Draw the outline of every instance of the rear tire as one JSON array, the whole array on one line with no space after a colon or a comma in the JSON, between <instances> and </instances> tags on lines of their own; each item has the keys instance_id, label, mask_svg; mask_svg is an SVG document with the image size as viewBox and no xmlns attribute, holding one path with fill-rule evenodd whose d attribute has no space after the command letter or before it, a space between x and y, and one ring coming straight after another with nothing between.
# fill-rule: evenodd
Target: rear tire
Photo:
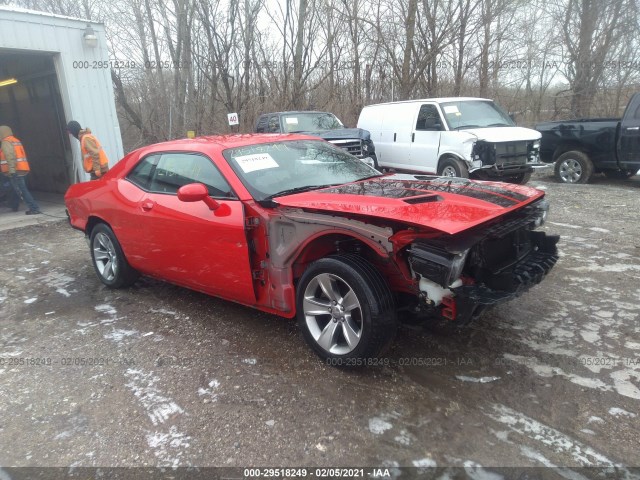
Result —
<instances>
[{"instance_id":1,"label":"rear tire","mask_svg":"<svg viewBox=\"0 0 640 480\"><path fill-rule=\"evenodd\" d=\"M335 255L315 261L304 271L297 288L297 318L304 338L311 347L327 364L337 366L364 366L372 364L372 360L379 356L390 344L395 336L397 325L395 306L391 292L384 278L369 262L356 255Z\"/></svg>"},{"instance_id":2,"label":"rear tire","mask_svg":"<svg viewBox=\"0 0 640 480\"><path fill-rule=\"evenodd\" d=\"M127 287L133 284L139 276L139 273L128 264L121 247L114 233L110 227L104 223L100 223L92 229L90 237L90 246L92 262L96 273L98 277L107 287L116 289Z\"/></svg>"},{"instance_id":3,"label":"rear tire","mask_svg":"<svg viewBox=\"0 0 640 480\"><path fill-rule=\"evenodd\" d=\"M469 178L469 171L467 165L461 161L455 158L447 157L440 161L438 169L438 175L441 176L450 177Z\"/></svg>"},{"instance_id":4,"label":"rear tire","mask_svg":"<svg viewBox=\"0 0 640 480\"><path fill-rule=\"evenodd\" d=\"M588 183L592 176L594 171L593 163L585 153L578 151L569 151L559 156L556 161L554 170L556 179L562 183L568 183L583 184Z\"/></svg>"}]
</instances>

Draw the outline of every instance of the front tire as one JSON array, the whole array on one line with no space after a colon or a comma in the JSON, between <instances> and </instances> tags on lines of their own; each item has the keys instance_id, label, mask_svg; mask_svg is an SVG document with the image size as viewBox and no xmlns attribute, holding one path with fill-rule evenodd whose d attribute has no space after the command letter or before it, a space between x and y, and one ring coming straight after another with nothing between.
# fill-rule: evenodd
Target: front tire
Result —
<instances>
[{"instance_id":1,"label":"front tire","mask_svg":"<svg viewBox=\"0 0 640 480\"><path fill-rule=\"evenodd\" d=\"M566 183L585 184L589 182L594 170L593 163L585 153L578 151L569 151L559 156L556 161L554 170L556 179L562 183Z\"/></svg>"},{"instance_id":2,"label":"front tire","mask_svg":"<svg viewBox=\"0 0 640 480\"><path fill-rule=\"evenodd\" d=\"M114 233L110 227L105 224L101 223L92 228L90 239L90 245L92 261L95 271L98 277L107 287L116 289L127 287L133 284L140 274L128 264L121 247Z\"/></svg>"},{"instance_id":3,"label":"front tire","mask_svg":"<svg viewBox=\"0 0 640 480\"><path fill-rule=\"evenodd\" d=\"M297 318L305 340L318 355L329 364L337 366L353 366L368 365L367 361L379 356L392 341L396 333L397 323L394 301L388 285L380 273L367 261L357 255L339 255L317 260L308 267L302 276L297 288Z\"/></svg>"},{"instance_id":4,"label":"front tire","mask_svg":"<svg viewBox=\"0 0 640 480\"><path fill-rule=\"evenodd\" d=\"M469 178L469 173L467 165L463 162L459 160L454 158L449 157L443 159L440 163L438 169L438 175L441 176L450 177Z\"/></svg>"}]
</instances>

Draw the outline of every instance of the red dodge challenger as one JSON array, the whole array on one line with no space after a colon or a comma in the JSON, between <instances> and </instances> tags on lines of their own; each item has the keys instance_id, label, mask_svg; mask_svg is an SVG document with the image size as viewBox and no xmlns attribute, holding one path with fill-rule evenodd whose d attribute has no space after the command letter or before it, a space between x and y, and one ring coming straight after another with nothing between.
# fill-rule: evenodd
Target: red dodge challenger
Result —
<instances>
[{"instance_id":1,"label":"red dodge challenger","mask_svg":"<svg viewBox=\"0 0 640 480\"><path fill-rule=\"evenodd\" d=\"M92 261L99 279L110 288L128 287L141 273L288 318L296 317L307 342L323 358L337 363L377 357L393 338L399 316L421 314L464 325L489 306L514 298L540 281L556 263L558 237L534 230L544 222L548 208L543 192L525 186L420 175L382 174L326 141L303 135L255 135L204 137L156 144L131 152L99 180L70 186L65 198L70 224L88 236Z\"/></svg>"}]
</instances>

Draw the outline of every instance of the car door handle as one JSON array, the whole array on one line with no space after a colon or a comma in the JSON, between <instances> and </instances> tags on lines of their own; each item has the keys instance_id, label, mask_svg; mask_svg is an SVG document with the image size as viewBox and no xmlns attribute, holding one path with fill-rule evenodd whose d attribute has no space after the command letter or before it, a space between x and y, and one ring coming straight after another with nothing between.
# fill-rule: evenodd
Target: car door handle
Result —
<instances>
[{"instance_id":1,"label":"car door handle","mask_svg":"<svg viewBox=\"0 0 640 480\"><path fill-rule=\"evenodd\" d=\"M393 141L396 142L396 139L397 133L394 133Z\"/></svg>"},{"instance_id":2,"label":"car door handle","mask_svg":"<svg viewBox=\"0 0 640 480\"><path fill-rule=\"evenodd\" d=\"M414 142L415 138L415 132L413 132L412 135L412 142Z\"/></svg>"},{"instance_id":3,"label":"car door handle","mask_svg":"<svg viewBox=\"0 0 640 480\"><path fill-rule=\"evenodd\" d=\"M146 212L150 211L155 205L155 202L154 202L150 200L144 200L141 205L141 209Z\"/></svg>"},{"instance_id":4,"label":"car door handle","mask_svg":"<svg viewBox=\"0 0 640 480\"><path fill-rule=\"evenodd\" d=\"M640 130L640 126L636 126L634 127L627 127L627 130L630 131L636 131Z\"/></svg>"}]
</instances>

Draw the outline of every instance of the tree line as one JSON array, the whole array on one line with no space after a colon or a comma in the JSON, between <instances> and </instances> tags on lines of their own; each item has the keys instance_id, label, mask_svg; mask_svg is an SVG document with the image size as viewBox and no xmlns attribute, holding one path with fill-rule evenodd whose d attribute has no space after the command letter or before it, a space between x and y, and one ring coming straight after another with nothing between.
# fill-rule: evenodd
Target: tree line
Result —
<instances>
[{"instance_id":1,"label":"tree line","mask_svg":"<svg viewBox=\"0 0 640 480\"><path fill-rule=\"evenodd\" d=\"M21 7L105 22L113 67L111 73L126 151L153 142L185 136L187 129L206 134L230 132L226 113L238 112L240 121L239 131L251 132L260 113L285 110L314 109L334 112L348 125L354 126L362 106L372 103L439 96L476 96L493 98L526 126L545 119L620 115L631 93L640 89L640 5L635 0L174 0L16 0Z\"/></svg>"}]
</instances>

